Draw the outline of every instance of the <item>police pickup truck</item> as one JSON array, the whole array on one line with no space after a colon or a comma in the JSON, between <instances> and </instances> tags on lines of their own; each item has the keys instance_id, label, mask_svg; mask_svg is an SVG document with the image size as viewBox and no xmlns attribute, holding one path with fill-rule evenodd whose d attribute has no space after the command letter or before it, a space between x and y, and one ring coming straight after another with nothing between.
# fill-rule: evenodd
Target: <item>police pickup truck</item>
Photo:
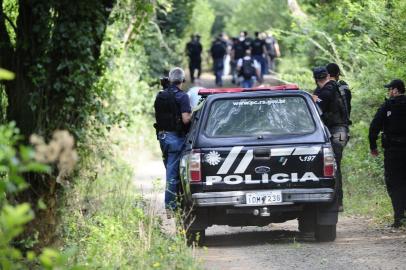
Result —
<instances>
[{"instance_id":1,"label":"police pickup truck","mask_svg":"<svg viewBox=\"0 0 406 270\"><path fill-rule=\"evenodd\" d=\"M249 226L261 226L297 219L300 231L314 236L317 241L334 241L336 237L336 226L338 218L338 209L335 178L336 166L328 129L323 125L317 107L308 93L300 90L296 85L284 85L267 88L247 89L203 89L198 92L202 97L200 109L194 113L191 129L187 137L186 147L181 156L180 168L182 195L182 204L188 237L200 243L204 240L206 228L212 225Z\"/></svg>"}]
</instances>

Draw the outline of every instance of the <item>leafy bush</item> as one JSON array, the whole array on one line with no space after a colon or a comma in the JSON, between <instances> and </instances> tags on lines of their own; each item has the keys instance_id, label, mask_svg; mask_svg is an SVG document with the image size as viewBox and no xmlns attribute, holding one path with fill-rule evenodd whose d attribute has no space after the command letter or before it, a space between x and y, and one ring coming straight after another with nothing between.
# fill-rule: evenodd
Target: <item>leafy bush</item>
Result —
<instances>
[{"instance_id":1,"label":"leafy bush","mask_svg":"<svg viewBox=\"0 0 406 270\"><path fill-rule=\"evenodd\" d=\"M112 149L106 143L105 148L110 152L102 158L93 156L82 161L81 173L75 178L75 183L67 193L65 200L66 204L62 213L63 221L60 228L66 248L73 248L79 251L70 258L71 262L83 265L88 269L200 269L192 256L192 252L186 245L182 234L170 236L162 232L161 221L157 214L153 201L143 197L133 184L133 172L131 166L122 160L128 147L127 142L123 142L114 135L108 140L119 147ZM124 133L129 132L122 129L117 133ZM134 149L134 141L131 148Z\"/></svg>"},{"instance_id":2,"label":"leafy bush","mask_svg":"<svg viewBox=\"0 0 406 270\"><path fill-rule=\"evenodd\" d=\"M50 172L50 167L35 161L35 153L32 148L22 145L17 146L21 138L14 124L11 124L0 126L0 268L5 270L10 269L19 269L30 268L36 266L40 266L46 269L80 269L75 267L66 267L66 257L53 249L44 249L42 253L38 257L34 252L25 249L24 252L16 247L18 243L17 239L24 230L24 226L34 218L34 213L29 203L13 204L13 196L24 189L28 186L23 177L24 174L30 172L45 173ZM45 207L40 200L38 207Z\"/></svg>"}]
</instances>

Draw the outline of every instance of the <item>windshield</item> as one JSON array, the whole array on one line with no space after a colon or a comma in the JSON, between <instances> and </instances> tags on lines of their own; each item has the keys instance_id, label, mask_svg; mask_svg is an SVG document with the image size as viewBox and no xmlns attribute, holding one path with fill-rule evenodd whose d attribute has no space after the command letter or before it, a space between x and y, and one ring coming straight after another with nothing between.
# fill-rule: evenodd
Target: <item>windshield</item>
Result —
<instances>
[{"instance_id":1,"label":"windshield","mask_svg":"<svg viewBox=\"0 0 406 270\"><path fill-rule=\"evenodd\" d=\"M307 134L315 131L315 125L313 121L308 107L304 98L296 96L290 96L288 97L274 97L241 99L230 99L214 101L211 107L205 130L206 135L210 137L235 136L266 135Z\"/></svg>"}]
</instances>

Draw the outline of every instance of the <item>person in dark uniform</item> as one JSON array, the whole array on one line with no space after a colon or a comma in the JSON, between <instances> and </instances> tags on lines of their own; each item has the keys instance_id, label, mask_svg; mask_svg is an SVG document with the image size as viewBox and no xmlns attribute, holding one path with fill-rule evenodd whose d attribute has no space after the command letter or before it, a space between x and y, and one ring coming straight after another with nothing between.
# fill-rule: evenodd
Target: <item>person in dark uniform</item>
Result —
<instances>
[{"instance_id":1,"label":"person in dark uniform","mask_svg":"<svg viewBox=\"0 0 406 270\"><path fill-rule=\"evenodd\" d=\"M223 43L221 39L221 36L220 36L216 38L216 39L213 43L210 50L213 61L213 70L215 77L215 82L216 86L222 86L222 78L224 66L224 58L226 54L226 48Z\"/></svg>"},{"instance_id":2,"label":"person in dark uniform","mask_svg":"<svg viewBox=\"0 0 406 270\"><path fill-rule=\"evenodd\" d=\"M339 67L336 63L331 63L327 64L326 68L330 76L330 78L336 81L341 95L345 98L345 105L347 108L348 114L348 118L350 118L351 112L351 106L352 94L350 89L348 83L342 80L340 80L341 72L340 68Z\"/></svg>"},{"instance_id":3,"label":"person in dark uniform","mask_svg":"<svg viewBox=\"0 0 406 270\"><path fill-rule=\"evenodd\" d=\"M342 184L341 163L343 151L348 141L349 125L348 111L346 110L344 98L340 94L336 81L331 79L326 68L324 67L317 67L313 69L313 75L318 87L316 93L317 95L315 99L322 112L321 118L331 133L331 141L337 165L337 184L338 192L337 196L338 200L339 211L343 211L343 195Z\"/></svg>"},{"instance_id":4,"label":"person in dark uniform","mask_svg":"<svg viewBox=\"0 0 406 270\"><path fill-rule=\"evenodd\" d=\"M263 56L267 55L266 42L258 36L261 34L259 32L255 32L255 38L251 43L251 54L254 60L255 59L261 66L261 70L260 79L262 80L264 75L266 72L266 58Z\"/></svg>"},{"instance_id":5,"label":"person in dark uniform","mask_svg":"<svg viewBox=\"0 0 406 270\"><path fill-rule=\"evenodd\" d=\"M186 137L186 133L191 120L191 107L189 98L187 94L181 90L182 85L185 81L185 73L181 68L175 67L169 73L169 79L170 85L166 88L158 93L154 103L156 123L154 126L157 132L157 137L159 141L162 153L164 165L166 169L165 207L169 218L171 214L176 208L177 204L176 197L179 190L180 177L179 176L179 167L180 157Z\"/></svg>"},{"instance_id":6,"label":"person in dark uniform","mask_svg":"<svg viewBox=\"0 0 406 270\"><path fill-rule=\"evenodd\" d=\"M198 35L192 35L191 37L191 41L189 41L186 45L186 53L189 59L189 68L191 80L192 83L194 83L195 77L195 72L197 69L197 77L199 80L201 73L201 55L203 48L200 42L200 36Z\"/></svg>"},{"instance_id":7,"label":"person in dark uniform","mask_svg":"<svg viewBox=\"0 0 406 270\"><path fill-rule=\"evenodd\" d=\"M406 156L406 126L405 122L406 116L406 107L405 86L403 81L399 79L395 79L384 86L388 89L390 98L379 108L372 121L369 130L369 139L371 155L378 156L377 143L376 143L379 133L383 130L382 139L382 145L384 149L384 160L385 180L388 193L391 199L394 213L394 222L391 227L397 228L405 224L406 196L406 168L405 164Z\"/></svg>"},{"instance_id":8,"label":"person in dark uniform","mask_svg":"<svg viewBox=\"0 0 406 270\"><path fill-rule=\"evenodd\" d=\"M232 83L236 83L237 81L238 74L237 69L237 62L242 58L245 56L245 47L243 43L237 38L233 38L233 44L231 52L231 57L232 77Z\"/></svg>"}]
</instances>

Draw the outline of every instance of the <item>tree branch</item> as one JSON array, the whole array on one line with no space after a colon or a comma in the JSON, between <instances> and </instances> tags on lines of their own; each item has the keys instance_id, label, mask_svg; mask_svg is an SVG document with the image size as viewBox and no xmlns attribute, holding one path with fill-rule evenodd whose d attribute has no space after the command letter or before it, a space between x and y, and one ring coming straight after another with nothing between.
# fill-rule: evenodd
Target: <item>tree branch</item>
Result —
<instances>
[{"instance_id":1,"label":"tree branch","mask_svg":"<svg viewBox=\"0 0 406 270\"><path fill-rule=\"evenodd\" d=\"M17 28L15 24L13 22L7 15L3 13L4 18L6 19L13 29L16 34L17 32Z\"/></svg>"}]
</instances>

